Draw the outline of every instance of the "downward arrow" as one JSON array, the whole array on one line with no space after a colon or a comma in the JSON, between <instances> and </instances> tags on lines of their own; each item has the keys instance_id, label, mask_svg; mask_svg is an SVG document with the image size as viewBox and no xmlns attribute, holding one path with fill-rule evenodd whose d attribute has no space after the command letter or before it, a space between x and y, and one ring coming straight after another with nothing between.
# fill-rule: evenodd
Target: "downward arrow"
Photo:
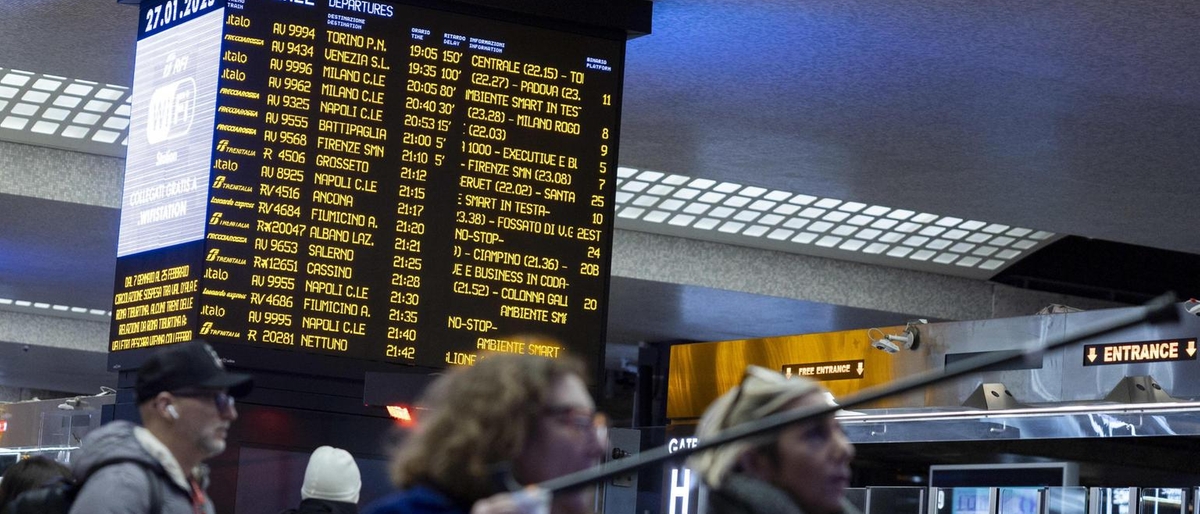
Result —
<instances>
[{"instance_id":1,"label":"downward arrow","mask_svg":"<svg viewBox=\"0 0 1200 514\"><path fill-rule=\"evenodd\" d=\"M1088 355L1087 355L1089 362L1094 362L1094 361L1096 357L1096 351L1094 347L1088 349Z\"/></svg>"},{"instance_id":2,"label":"downward arrow","mask_svg":"<svg viewBox=\"0 0 1200 514\"><path fill-rule=\"evenodd\" d=\"M862 374L863 376L864 368L864 363L860 361L857 365L857 374L861 376Z\"/></svg>"},{"instance_id":3,"label":"downward arrow","mask_svg":"<svg viewBox=\"0 0 1200 514\"><path fill-rule=\"evenodd\" d=\"M1194 356L1196 352L1196 340L1189 340L1187 350L1189 357Z\"/></svg>"}]
</instances>

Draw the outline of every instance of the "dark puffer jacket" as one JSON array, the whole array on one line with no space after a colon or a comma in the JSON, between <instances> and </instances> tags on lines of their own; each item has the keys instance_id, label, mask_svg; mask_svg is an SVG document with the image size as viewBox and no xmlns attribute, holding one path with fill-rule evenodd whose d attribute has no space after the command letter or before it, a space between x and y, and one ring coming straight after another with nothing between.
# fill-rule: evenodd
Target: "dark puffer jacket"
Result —
<instances>
[{"instance_id":1,"label":"dark puffer jacket","mask_svg":"<svg viewBox=\"0 0 1200 514\"><path fill-rule=\"evenodd\" d=\"M320 499L311 498L302 500L297 508L284 510L279 514L358 514L358 508L356 504L347 502L338 502Z\"/></svg>"},{"instance_id":2,"label":"dark puffer jacket","mask_svg":"<svg viewBox=\"0 0 1200 514\"><path fill-rule=\"evenodd\" d=\"M708 490L705 514L806 514L786 492L766 482L743 475L732 474L727 477L721 487ZM843 499L842 504L843 514L860 514L859 510Z\"/></svg>"}]
</instances>

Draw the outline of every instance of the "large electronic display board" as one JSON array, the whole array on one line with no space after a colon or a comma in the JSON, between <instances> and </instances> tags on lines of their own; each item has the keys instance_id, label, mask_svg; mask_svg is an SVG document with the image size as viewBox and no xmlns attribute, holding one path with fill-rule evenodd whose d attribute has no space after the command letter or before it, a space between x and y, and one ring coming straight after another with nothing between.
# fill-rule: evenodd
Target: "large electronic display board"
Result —
<instances>
[{"instance_id":1,"label":"large electronic display board","mask_svg":"<svg viewBox=\"0 0 1200 514\"><path fill-rule=\"evenodd\" d=\"M112 352L200 338L272 348L435 367L471 363L482 354L501 352L556 357L562 350L598 361L603 348L625 34L588 34L411 5L369 0L171 0L142 3L111 336Z\"/></svg>"}]
</instances>

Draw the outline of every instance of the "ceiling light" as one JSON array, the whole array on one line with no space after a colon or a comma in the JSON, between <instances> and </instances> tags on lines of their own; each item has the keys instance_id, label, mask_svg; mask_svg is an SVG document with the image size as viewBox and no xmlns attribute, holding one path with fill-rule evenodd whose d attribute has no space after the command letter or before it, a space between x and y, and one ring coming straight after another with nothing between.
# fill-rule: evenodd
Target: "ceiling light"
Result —
<instances>
[{"instance_id":1,"label":"ceiling light","mask_svg":"<svg viewBox=\"0 0 1200 514\"><path fill-rule=\"evenodd\" d=\"M656 210L644 215L642 219L655 223L660 223L667 218L670 214L666 212Z\"/></svg>"},{"instance_id":2,"label":"ceiling light","mask_svg":"<svg viewBox=\"0 0 1200 514\"><path fill-rule=\"evenodd\" d=\"M88 95L94 88L93 86L83 83L77 82L67 86L63 92L70 95L83 96Z\"/></svg>"},{"instance_id":3,"label":"ceiling light","mask_svg":"<svg viewBox=\"0 0 1200 514\"><path fill-rule=\"evenodd\" d=\"M677 214L667 223L678 226L686 226L690 224L695 220L695 216L684 214Z\"/></svg>"},{"instance_id":4,"label":"ceiling light","mask_svg":"<svg viewBox=\"0 0 1200 514\"><path fill-rule=\"evenodd\" d=\"M849 239L839 246L839 249L850 251L856 251L866 244L866 242L862 240L858 239Z\"/></svg>"},{"instance_id":5,"label":"ceiling light","mask_svg":"<svg viewBox=\"0 0 1200 514\"><path fill-rule=\"evenodd\" d=\"M37 121L31 129L32 132L43 134L53 134L58 131L60 124L48 121Z\"/></svg>"},{"instance_id":6,"label":"ceiling light","mask_svg":"<svg viewBox=\"0 0 1200 514\"><path fill-rule=\"evenodd\" d=\"M776 229L770 233L767 237L771 239L780 240L785 240L795 232L793 230L785 229L780 229Z\"/></svg>"},{"instance_id":7,"label":"ceiling light","mask_svg":"<svg viewBox=\"0 0 1200 514\"><path fill-rule=\"evenodd\" d=\"M733 221L728 221L723 224L718 230L721 232L732 233L736 233L740 231L746 224Z\"/></svg>"},{"instance_id":8,"label":"ceiling light","mask_svg":"<svg viewBox=\"0 0 1200 514\"><path fill-rule=\"evenodd\" d=\"M766 227L759 225L755 225L746 229L742 234L753 237L760 237L764 234L770 229Z\"/></svg>"},{"instance_id":9,"label":"ceiling light","mask_svg":"<svg viewBox=\"0 0 1200 514\"><path fill-rule=\"evenodd\" d=\"M834 247L844 239L844 238L827 235L818 240L815 244L822 247L830 248Z\"/></svg>"},{"instance_id":10,"label":"ceiling light","mask_svg":"<svg viewBox=\"0 0 1200 514\"><path fill-rule=\"evenodd\" d=\"M617 227L795 252L986 279L1027 252L1057 238L1050 232L893 207L763 188L756 186L618 166Z\"/></svg>"},{"instance_id":11,"label":"ceiling light","mask_svg":"<svg viewBox=\"0 0 1200 514\"><path fill-rule=\"evenodd\" d=\"M24 72L19 72L15 70L9 70L9 73L5 74L0 80L0 84L3 84L9 86L22 87L30 80L30 76Z\"/></svg>"},{"instance_id":12,"label":"ceiling light","mask_svg":"<svg viewBox=\"0 0 1200 514\"><path fill-rule=\"evenodd\" d=\"M967 267L974 266L983 260L979 258L971 256L965 256L955 263L955 265L960 266Z\"/></svg>"},{"instance_id":13,"label":"ceiling light","mask_svg":"<svg viewBox=\"0 0 1200 514\"><path fill-rule=\"evenodd\" d=\"M3 128L15 130L20 130L24 128L28 122L28 119L14 116L6 116L3 121L0 121L0 128Z\"/></svg>"}]
</instances>

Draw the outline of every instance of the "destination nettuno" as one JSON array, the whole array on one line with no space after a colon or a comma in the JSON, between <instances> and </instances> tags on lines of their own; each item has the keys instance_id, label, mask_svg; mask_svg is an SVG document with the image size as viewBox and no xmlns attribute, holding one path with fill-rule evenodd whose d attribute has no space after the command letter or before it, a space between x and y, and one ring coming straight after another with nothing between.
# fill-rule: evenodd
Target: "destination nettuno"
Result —
<instances>
[{"instance_id":1,"label":"destination nettuno","mask_svg":"<svg viewBox=\"0 0 1200 514\"><path fill-rule=\"evenodd\" d=\"M348 350L348 340L344 338L336 338L328 336L305 334L300 334L300 344L306 347L319 348L327 350L335 350L344 352Z\"/></svg>"},{"instance_id":2,"label":"destination nettuno","mask_svg":"<svg viewBox=\"0 0 1200 514\"><path fill-rule=\"evenodd\" d=\"M386 128L381 127L324 119L318 120L318 130L343 135L362 137L375 140L386 140L387 136L387 132Z\"/></svg>"}]
</instances>

